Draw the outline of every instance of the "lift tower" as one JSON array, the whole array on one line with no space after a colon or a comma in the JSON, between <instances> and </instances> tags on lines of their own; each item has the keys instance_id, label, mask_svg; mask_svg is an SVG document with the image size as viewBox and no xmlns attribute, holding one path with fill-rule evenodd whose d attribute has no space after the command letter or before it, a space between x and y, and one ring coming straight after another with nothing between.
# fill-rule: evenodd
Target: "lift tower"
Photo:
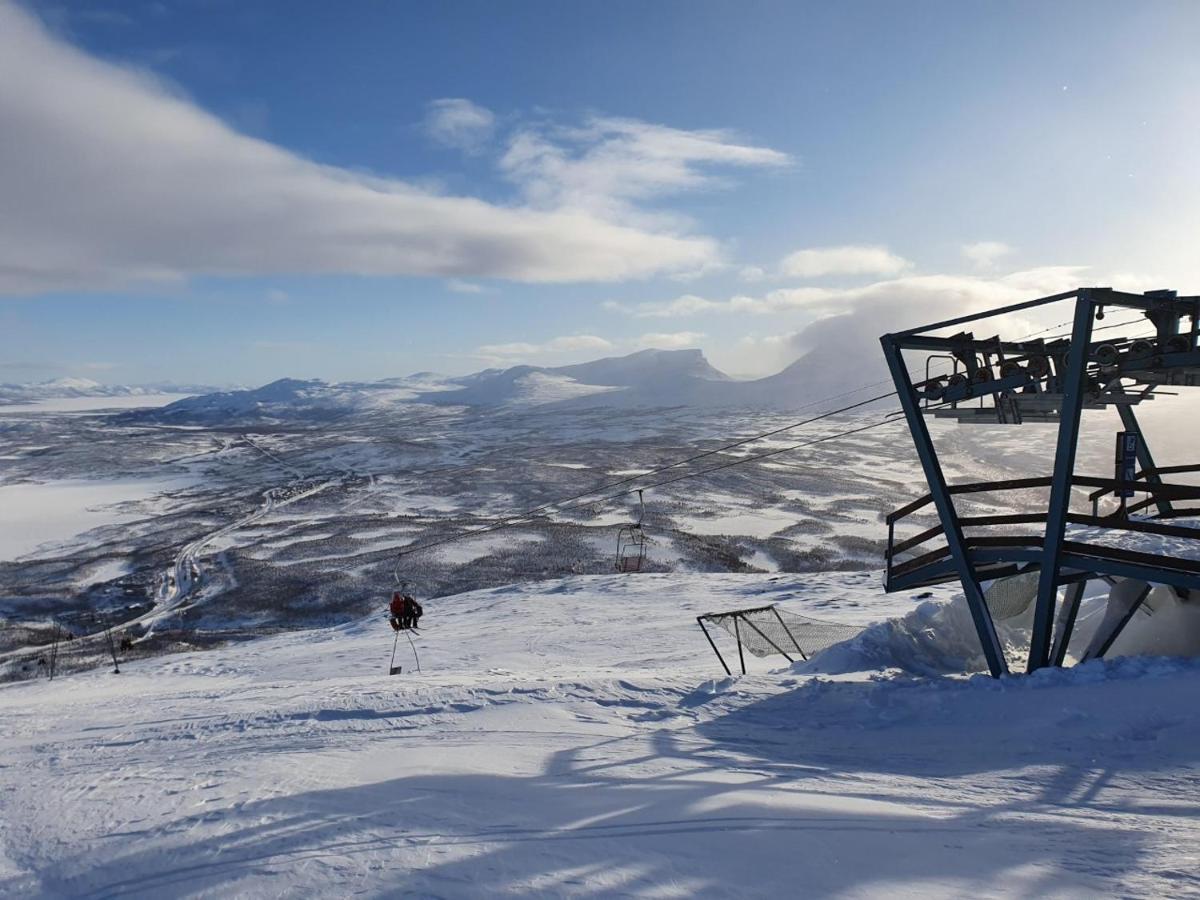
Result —
<instances>
[{"instance_id":1,"label":"lift tower","mask_svg":"<svg viewBox=\"0 0 1200 900\"><path fill-rule=\"evenodd\" d=\"M1163 476L1200 471L1200 465L1157 467L1134 411L1163 387L1200 387L1200 296L1179 297L1173 290L1133 294L1106 288L1083 288L883 336L881 342L930 492L888 516L887 591L896 591L955 580L961 582L988 667L995 677L1009 672L1009 663L995 621L1034 608L1026 671L1064 663L1085 584L1100 578L1111 587L1108 614L1079 660L1104 656L1155 586L1167 586L1183 604L1200 588L1200 505L1200 486L1165 482ZM964 424L1017 425L1036 422L1058 423L1052 476L948 485L926 420L930 417L955 419ZM1115 477L1081 476L1074 472L1082 412L1115 407L1123 427ZM981 339L962 325L1051 304L1073 304L1070 337L1013 341L994 336ZM955 498L1005 503L1015 491L1048 491L1043 512L962 516ZM1141 316L1154 327L1152 337L1094 337L1116 326L1095 324L1111 311L1140 313L1128 330L1145 330ZM897 527L932 503L939 523L897 541ZM925 379L915 383L909 369L912 356L925 369ZM948 361L952 371L934 375L931 368ZM1086 496L1091 510L1071 508ZM1119 497L1119 508L1101 513ZM1015 534L1013 526L1036 526Z\"/></svg>"}]
</instances>

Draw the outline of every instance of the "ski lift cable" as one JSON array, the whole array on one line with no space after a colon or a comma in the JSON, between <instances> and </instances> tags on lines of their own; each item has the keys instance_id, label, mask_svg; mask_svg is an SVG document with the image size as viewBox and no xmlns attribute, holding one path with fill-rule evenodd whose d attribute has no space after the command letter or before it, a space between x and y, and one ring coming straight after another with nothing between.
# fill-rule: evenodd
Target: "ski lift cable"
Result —
<instances>
[{"instance_id":1,"label":"ski lift cable","mask_svg":"<svg viewBox=\"0 0 1200 900\"><path fill-rule=\"evenodd\" d=\"M594 487L586 491L545 503L527 510L504 517L501 522L525 520L542 512L628 484L639 481L644 478L791 430L895 396L896 391L892 391L810 417L810 418L745 438L660 466L611 482ZM463 537L484 533L483 528L462 533ZM401 556L416 551L417 547L411 550L401 549ZM494 524L487 529L495 529Z\"/></svg>"},{"instance_id":2,"label":"ski lift cable","mask_svg":"<svg viewBox=\"0 0 1200 900\"><path fill-rule=\"evenodd\" d=\"M401 557L408 556L447 544L512 527L528 524L541 512L549 508L564 512L582 507L603 505L638 492L666 486L689 479L789 452L816 444L845 437L885 425L897 423L896 413L889 413L886 417L868 424L795 444L740 458L693 472L685 473L672 478L598 497L591 493L562 501L558 504L546 504L524 515L512 516L490 525L415 546L403 548L400 552Z\"/></svg>"},{"instance_id":3,"label":"ski lift cable","mask_svg":"<svg viewBox=\"0 0 1200 900\"><path fill-rule=\"evenodd\" d=\"M507 516L494 523L419 545L399 548L393 575L399 581L398 569L403 557L469 538L528 523L540 514L553 510L561 512L587 505L603 504L637 493L639 489L633 488L601 497L594 496L602 492L770 437L895 396L897 392L891 391L766 432L758 434L597 487L591 490L546 503L522 512ZM665 486L736 466L793 451L816 444L852 435L895 422L902 411L897 410L888 413L883 419L855 428L734 460L711 467L642 486L642 491ZM801 408L808 408L888 382L880 381L812 402ZM1021 342L1072 323L1060 323L1021 338ZM1141 319L1132 320L1098 327L1093 331L1125 326ZM939 403L928 407L932 409L947 404ZM577 501L588 499L586 504Z\"/></svg>"}]
</instances>

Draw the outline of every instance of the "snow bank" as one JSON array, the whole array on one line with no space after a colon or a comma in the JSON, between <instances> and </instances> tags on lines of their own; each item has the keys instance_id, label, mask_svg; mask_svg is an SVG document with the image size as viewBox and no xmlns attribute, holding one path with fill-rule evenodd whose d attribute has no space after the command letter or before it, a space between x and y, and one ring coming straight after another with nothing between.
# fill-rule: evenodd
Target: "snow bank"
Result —
<instances>
[{"instance_id":1,"label":"snow bank","mask_svg":"<svg viewBox=\"0 0 1200 900\"><path fill-rule=\"evenodd\" d=\"M879 670L897 670L916 675L985 672L987 668L965 598L960 595L948 601L926 601L907 614L869 626L853 639L833 646L793 668L799 674L840 674ZM1200 657L1200 604L1181 601L1169 587L1157 586L1105 655L1110 660L1125 657ZM1082 601L1068 653L1068 663L1085 656L1084 649L1093 647L1106 622L1124 617L1125 606L1108 607L1108 597L1093 586ZM994 621L1011 668L1022 670L1028 649L1034 609L1032 604L1016 618Z\"/></svg>"},{"instance_id":2,"label":"snow bank","mask_svg":"<svg viewBox=\"0 0 1200 900\"><path fill-rule=\"evenodd\" d=\"M842 674L859 671L897 669L910 673L927 675L983 671L987 668L965 599L959 597L949 602L926 601L902 617L890 619L868 627L856 637L829 648L808 661L796 664L794 671L804 674Z\"/></svg>"}]
</instances>

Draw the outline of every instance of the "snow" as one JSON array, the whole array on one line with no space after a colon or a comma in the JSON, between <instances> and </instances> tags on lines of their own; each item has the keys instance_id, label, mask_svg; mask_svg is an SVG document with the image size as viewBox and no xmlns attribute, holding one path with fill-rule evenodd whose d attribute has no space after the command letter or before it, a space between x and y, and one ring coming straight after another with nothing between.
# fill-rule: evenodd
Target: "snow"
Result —
<instances>
[{"instance_id":1,"label":"snow","mask_svg":"<svg viewBox=\"0 0 1200 900\"><path fill-rule=\"evenodd\" d=\"M71 479L42 483L32 482L0 485L0 561L15 560L43 546L60 544L96 527L133 521L143 516L136 504L186 484L184 479L113 479L103 480Z\"/></svg>"},{"instance_id":2,"label":"snow","mask_svg":"<svg viewBox=\"0 0 1200 900\"><path fill-rule=\"evenodd\" d=\"M678 517L676 521L678 526L687 531L698 534L711 535L746 535L765 538L796 525L799 517L793 514L767 508L761 508L741 514L725 515L705 518L695 517Z\"/></svg>"},{"instance_id":3,"label":"snow","mask_svg":"<svg viewBox=\"0 0 1200 900\"><path fill-rule=\"evenodd\" d=\"M437 548L436 551L443 561L459 565L464 565L475 560L503 550L514 550L530 544L544 541L544 536L536 534L507 531L505 533L474 538L470 538Z\"/></svg>"},{"instance_id":4,"label":"snow","mask_svg":"<svg viewBox=\"0 0 1200 900\"><path fill-rule=\"evenodd\" d=\"M159 408L190 396L185 394L144 394L128 396L89 396L55 397L28 403L0 404L0 416L9 415L80 413L93 413L104 410L131 410L145 408Z\"/></svg>"},{"instance_id":5,"label":"snow","mask_svg":"<svg viewBox=\"0 0 1200 900\"><path fill-rule=\"evenodd\" d=\"M1187 559L1200 561L1200 542L1193 538L1175 537L1087 526L1069 526L1067 530L1067 540L1077 541L1129 551L1155 554L1177 559ZM1195 528L1200 535L1200 522L1194 517L1177 517L1164 524ZM1153 524L1153 520L1134 516L1134 520L1147 521Z\"/></svg>"},{"instance_id":6,"label":"snow","mask_svg":"<svg viewBox=\"0 0 1200 900\"><path fill-rule=\"evenodd\" d=\"M1121 659L1014 679L910 674L894 668L896 657L829 675L751 660L752 675L726 679L693 619L697 613L777 602L787 611L865 625L920 612L926 621L951 599L950 589L936 588L931 605L879 594L874 572L810 575L658 575L581 577L478 591L426 602L417 674L405 638L396 653L405 675L386 676L393 641L381 614L349 625L124 664L118 677L102 671L0 687L0 896L292 896L987 897L1182 896L1200 892L1198 775L1200 663L1168 659Z\"/></svg>"}]
</instances>

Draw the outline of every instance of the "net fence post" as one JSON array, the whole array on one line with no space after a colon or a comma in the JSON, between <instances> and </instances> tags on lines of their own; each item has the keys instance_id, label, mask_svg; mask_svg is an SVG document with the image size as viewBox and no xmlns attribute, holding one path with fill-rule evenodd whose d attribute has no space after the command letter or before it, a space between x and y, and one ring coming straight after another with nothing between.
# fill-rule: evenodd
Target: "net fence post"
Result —
<instances>
[{"instance_id":1,"label":"net fence post","mask_svg":"<svg viewBox=\"0 0 1200 900\"><path fill-rule=\"evenodd\" d=\"M714 641L707 629L704 623L704 616L697 616L697 621L714 652L717 656L723 668L726 672L727 676L731 676L732 673Z\"/></svg>"},{"instance_id":2,"label":"net fence post","mask_svg":"<svg viewBox=\"0 0 1200 900\"><path fill-rule=\"evenodd\" d=\"M48 675L48 680L52 681L54 677L59 643L60 639L60 628L56 622L55 625L51 649L49 656Z\"/></svg>"},{"instance_id":3,"label":"net fence post","mask_svg":"<svg viewBox=\"0 0 1200 900\"><path fill-rule=\"evenodd\" d=\"M740 635L739 619L741 618L741 614L733 615L735 636L737 641L739 657L741 668L741 672L744 676L746 672L742 642Z\"/></svg>"},{"instance_id":4,"label":"net fence post","mask_svg":"<svg viewBox=\"0 0 1200 900\"><path fill-rule=\"evenodd\" d=\"M117 656L116 646L112 634L111 629L107 615L103 617L106 641L114 664L113 674L120 674L119 664Z\"/></svg>"},{"instance_id":5,"label":"net fence post","mask_svg":"<svg viewBox=\"0 0 1200 900\"><path fill-rule=\"evenodd\" d=\"M803 660L807 661L808 657L804 652L799 644L797 639L784 622L777 608L773 606L772 611L775 615L784 631L789 637Z\"/></svg>"},{"instance_id":6,"label":"net fence post","mask_svg":"<svg viewBox=\"0 0 1200 900\"><path fill-rule=\"evenodd\" d=\"M778 652L786 658L790 663L795 661L762 631L748 618L746 618L747 625L752 629Z\"/></svg>"}]
</instances>

